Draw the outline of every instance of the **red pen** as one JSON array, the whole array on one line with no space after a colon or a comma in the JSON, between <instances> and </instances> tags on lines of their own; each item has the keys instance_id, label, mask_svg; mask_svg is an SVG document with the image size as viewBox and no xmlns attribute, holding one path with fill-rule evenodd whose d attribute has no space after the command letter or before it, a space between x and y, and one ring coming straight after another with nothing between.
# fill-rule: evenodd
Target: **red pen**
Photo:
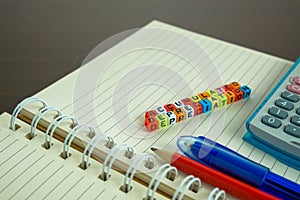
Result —
<instances>
[{"instance_id":1,"label":"red pen","mask_svg":"<svg viewBox=\"0 0 300 200\"><path fill-rule=\"evenodd\" d=\"M184 156L180 154L154 148L151 148L152 151L164 160L177 168L177 169L200 178L200 179L209 184L219 188L239 198L247 200L262 200L260 199L278 200L279 198L267 193L238 180L218 171Z\"/></svg>"}]
</instances>

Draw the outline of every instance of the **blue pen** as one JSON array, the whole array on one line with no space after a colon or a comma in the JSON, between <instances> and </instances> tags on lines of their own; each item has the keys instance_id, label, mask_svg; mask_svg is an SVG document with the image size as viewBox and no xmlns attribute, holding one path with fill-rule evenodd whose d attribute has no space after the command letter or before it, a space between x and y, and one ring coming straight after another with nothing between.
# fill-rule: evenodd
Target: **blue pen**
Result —
<instances>
[{"instance_id":1,"label":"blue pen","mask_svg":"<svg viewBox=\"0 0 300 200\"><path fill-rule=\"evenodd\" d=\"M273 195L283 199L300 199L300 185L299 185L276 174L272 172L267 168L261 165L256 163L228 148L206 138L202 136L198 137L188 136L183 136L178 139L177 144L179 148L184 154L190 158L202 163L236 178Z\"/></svg>"}]
</instances>

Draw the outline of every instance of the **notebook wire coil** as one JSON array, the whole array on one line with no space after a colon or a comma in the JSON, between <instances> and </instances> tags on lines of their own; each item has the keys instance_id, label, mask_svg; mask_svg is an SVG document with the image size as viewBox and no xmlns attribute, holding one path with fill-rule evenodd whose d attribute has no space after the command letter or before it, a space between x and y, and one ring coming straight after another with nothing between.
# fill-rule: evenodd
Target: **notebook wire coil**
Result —
<instances>
[{"instance_id":1,"label":"notebook wire coil","mask_svg":"<svg viewBox=\"0 0 300 200\"><path fill-rule=\"evenodd\" d=\"M103 133L105 134L98 134L93 137L86 146L83 152L82 157L81 167L84 169L88 168L89 164L89 158L90 158L93 151L96 146L101 140L105 139L107 140L105 145L103 145L109 149L111 149L115 144L113 139L110 135ZM88 155L86 155L87 153L88 151ZM85 162L85 158L86 156L86 160Z\"/></svg>"},{"instance_id":2,"label":"notebook wire coil","mask_svg":"<svg viewBox=\"0 0 300 200\"><path fill-rule=\"evenodd\" d=\"M130 192L132 188L131 184L137 172L143 167L149 169L153 169L156 164L156 159L151 154L143 153L135 154L134 149L129 145L124 143L116 144L113 137L108 134L104 133L97 134L94 128L86 124L79 124L77 120L72 116L68 115L63 115L61 111L52 106L48 106L46 102L37 97L28 97L19 103L14 110L10 122L10 129L16 130L16 119L24 107L32 103L37 102L42 104L34 116L31 123L30 135L33 139L36 135L36 129L41 119L49 112L53 112L56 114L53 119L46 128L44 144L43 145L46 149L50 149L52 145L52 139L56 130L64 121L68 120L70 124L69 126L71 129L67 134L63 142L62 158L66 159L71 156L70 151L70 147L75 137L79 135L79 132L88 130L88 134L84 135L91 139L86 145L83 150L80 165L81 169L87 169L90 165L89 160L95 148L102 141L106 142L102 146L106 147L108 151L103 163L99 177L105 181L109 179L110 175L109 173L112 168L114 163L122 153L125 158L131 160L126 171L120 190L126 193ZM169 164L165 164L160 166L153 176L148 184L144 200L153 200L155 194L158 189L160 184L165 177L173 182L178 175L177 169ZM180 182L180 184L174 194L172 200L182 200L188 189L197 192L201 185L200 179L190 175ZM208 200L226 199L226 195L225 191L216 188L210 192ZM150 195L151 188L152 190Z\"/></svg>"},{"instance_id":3,"label":"notebook wire coil","mask_svg":"<svg viewBox=\"0 0 300 200\"><path fill-rule=\"evenodd\" d=\"M44 145L46 149L49 149L52 145L52 138L55 131L58 126L64 121L70 119L72 120L72 127L75 127L78 123L78 122L74 117L67 115L61 115L63 116L59 116L52 120L52 122L50 124L47 128L45 135L45 143ZM50 134L49 135L50 128L51 130ZM49 136L49 141L48 138L48 134Z\"/></svg>"},{"instance_id":4,"label":"notebook wire coil","mask_svg":"<svg viewBox=\"0 0 300 200\"><path fill-rule=\"evenodd\" d=\"M127 170L123 181L123 184L120 189L126 193L130 191L132 187L131 188L131 183L137 170L140 168L143 163L144 163L144 166L149 169L152 169L156 163L156 160L152 155L145 153L137 155L136 155L133 161L130 165ZM127 179L129 179L128 182L127 184ZM130 178L129 176L130 174Z\"/></svg>"},{"instance_id":5,"label":"notebook wire coil","mask_svg":"<svg viewBox=\"0 0 300 200\"><path fill-rule=\"evenodd\" d=\"M13 111L11 120L10 121L10 128L11 130L15 130L15 123L16 119L18 116L21 110L27 105L34 102L39 102L43 104L43 106L42 108L48 107L47 106L46 102L41 99L37 97L29 97L23 100L15 107Z\"/></svg>"}]
</instances>

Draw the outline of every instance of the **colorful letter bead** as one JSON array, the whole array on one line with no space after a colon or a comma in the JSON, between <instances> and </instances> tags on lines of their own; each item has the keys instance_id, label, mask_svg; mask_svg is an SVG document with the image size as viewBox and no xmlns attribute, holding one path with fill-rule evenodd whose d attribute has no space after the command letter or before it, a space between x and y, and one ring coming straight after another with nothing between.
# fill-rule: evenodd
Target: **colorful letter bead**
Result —
<instances>
[{"instance_id":1,"label":"colorful letter bead","mask_svg":"<svg viewBox=\"0 0 300 200\"><path fill-rule=\"evenodd\" d=\"M174 104L170 103L171 104L166 104L164 107L167 112L168 112L172 111L176 109L176 106Z\"/></svg>"},{"instance_id":2,"label":"colorful letter bead","mask_svg":"<svg viewBox=\"0 0 300 200\"><path fill-rule=\"evenodd\" d=\"M203 93L199 93L198 96L202 99L210 97L210 95L206 92L201 92Z\"/></svg>"},{"instance_id":3,"label":"colorful letter bead","mask_svg":"<svg viewBox=\"0 0 300 200\"><path fill-rule=\"evenodd\" d=\"M185 105L189 105L193 103L193 101L189 98L185 98L180 101Z\"/></svg>"},{"instance_id":4,"label":"colorful letter bead","mask_svg":"<svg viewBox=\"0 0 300 200\"><path fill-rule=\"evenodd\" d=\"M219 105L220 107L228 105L227 104L227 96L224 94L220 94L216 96L219 100Z\"/></svg>"},{"instance_id":5,"label":"colorful letter bead","mask_svg":"<svg viewBox=\"0 0 300 200\"><path fill-rule=\"evenodd\" d=\"M145 118L156 116L158 114L156 110L149 110L151 111L147 111L145 114Z\"/></svg>"},{"instance_id":6,"label":"colorful letter bead","mask_svg":"<svg viewBox=\"0 0 300 200\"><path fill-rule=\"evenodd\" d=\"M192 102L194 103L190 105L193 107L194 111L194 116L199 115L203 113L202 105L198 102Z\"/></svg>"},{"instance_id":7,"label":"colorful letter bead","mask_svg":"<svg viewBox=\"0 0 300 200\"><path fill-rule=\"evenodd\" d=\"M183 108L186 114L186 119L191 118L194 116L194 111L193 107L189 105L185 105Z\"/></svg>"},{"instance_id":8,"label":"colorful letter bead","mask_svg":"<svg viewBox=\"0 0 300 200\"><path fill-rule=\"evenodd\" d=\"M244 85L239 88L243 91L244 96L243 94L243 97L244 99L249 97L251 93L251 90L248 86Z\"/></svg>"},{"instance_id":9,"label":"colorful letter bead","mask_svg":"<svg viewBox=\"0 0 300 200\"><path fill-rule=\"evenodd\" d=\"M209 112L209 111L232 103L249 97L251 93L251 89L246 85L241 86L241 84L235 81L230 83L214 89L208 89L205 91L193 96L189 98L185 98L181 100L161 106L153 110L150 110L145 113L145 125L146 129L150 132L169 126L175 123L180 122L186 119L192 118L194 116Z\"/></svg>"},{"instance_id":10,"label":"colorful letter bead","mask_svg":"<svg viewBox=\"0 0 300 200\"><path fill-rule=\"evenodd\" d=\"M213 89L209 89L205 91L208 93L207 94L211 96L213 96L218 95L217 91Z\"/></svg>"},{"instance_id":11,"label":"colorful letter bead","mask_svg":"<svg viewBox=\"0 0 300 200\"><path fill-rule=\"evenodd\" d=\"M202 99L204 100L200 100L199 103L201 104L202 108L202 112L205 113L211 110L211 101L210 101L207 99Z\"/></svg>"},{"instance_id":12,"label":"colorful letter bead","mask_svg":"<svg viewBox=\"0 0 300 200\"><path fill-rule=\"evenodd\" d=\"M158 122L159 129L163 128L168 126L168 119L166 115L164 114L160 114L156 116L156 118Z\"/></svg>"},{"instance_id":13,"label":"colorful letter bead","mask_svg":"<svg viewBox=\"0 0 300 200\"><path fill-rule=\"evenodd\" d=\"M169 126L175 123L176 123L176 114L175 116L174 112L168 112L164 115L166 115L168 119L168 124Z\"/></svg>"},{"instance_id":14,"label":"colorful letter bead","mask_svg":"<svg viewBox=\"0 0 300 200\"><path fill-rule=\"evenodd\" d=\"M231 91L226 91L225 94L227 98L227 104L233 103L235 100L235 93L234 93Z\"/></svg>"},{"instance_id":15,"label":"colorful letter bead","mask_svg":"<svg viewBox=\"0 0 300 200\"><path fill-rule=\"evenodd\" d=\"M216 96L212 96L206 99L209 100L211 103L211 109L215 109L219 107L219 100Z\"/></svg>"},{"instance_id":16,"label":"colorful letter bead","mask_svg":"<svg viewBox=\"0 0 300 200\"><path fill-rule=\"evenodd\" d=\"M180 122L186 119L186 115L184 109L182 108L176 108L178 109L174 110L174 114L176 115L176 122Z\"/></svg>"},{"instance_id":17,"label":"colorful letter bead","mask_svg":"<svg viewBox=\"0 0 300 200\"><path fill-rule=\"evenodd\" d=\"M235 89L232 91L235 95L235 101L239 101L239 100L243 99L243 91L239 89Z\"/></svg>"},{"instance_id":18,"label":"colorful letter bead","mask_svg":"<svg viewBox=\"0 0 300 200\"><path fill-rule=\"evenodd\" d=\"M145 119L145 126L148 131L151 132L156 130L159 129L158 122L155 116L153 117L149 117Z\"/></svg>"},{"instance_id":19,"label":"colorful letter bead","mask_svg":"<svg viewBox=\"0 0 300 200\"><path fill-rule=\"evenodd\" d=\"M195 95L191 97L191 99L193 102L197 102L202 99L197 95Z\"/></svg>"},{"instance_id":20,"label":"colorful letter bead","mask_svg":"<svg viewBox=\"0 0 300 200\"><path fill-rule=\"evenodd\" d=\"M215 88L215 90L218 94L222 94L225 93L225 89L222 87L217 87L219 88Z\"/></svg>"},{"instance_id":21,"label":"colorful letter bead","mask_svg":"<svg viewBox=\"0 0 300 200\"><path fill-rule=\"evenodd\" d=\"M232 82L231 81L230 86L235 89L241 88L239 87L241 86L240 83L236 82Z\"/></svg>"},{"instance_id":22,"label":"colorful letter bead","mask_svg":"<svg viewBox=\"0 0 300 200\"><path fill-rule=\"evenodd\" d=\"M225 84L227 85L223 85L222 88L226 91L230 91L234 89L230 84Z\"/></svg>"},{"instance_id":23,"label":"colorful letter bead","mask_svg":"<svg viewBox=\"0 0 300 200\"><path fill-rule=\"evenodd\" d=\"M161 106L156 109L156 110L158 114L162 114L167 112L163 106Z\"/></svg>"},{"instance_id":24,"label":"colorful letter bead","mask_svg":"<svg viewBox=\"0 0 300 200\"><path fill-rule=\"evenodd\" d=\"M174 104L177 108L183 107L185 105L180 101L175 101Z\"/></svg>"}]
</instances>

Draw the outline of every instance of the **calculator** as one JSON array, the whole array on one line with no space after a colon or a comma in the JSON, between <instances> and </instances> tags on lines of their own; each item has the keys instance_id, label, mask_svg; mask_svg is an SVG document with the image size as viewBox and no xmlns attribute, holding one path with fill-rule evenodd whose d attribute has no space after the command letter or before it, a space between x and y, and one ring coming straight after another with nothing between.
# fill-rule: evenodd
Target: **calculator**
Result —
<instances>
[{"instance_id":1,"label":"calculator","mask_svg":"<svg viewBox=\"0 0 300 200\"><path fill-rule=\"evenodd\" d=\"M272 155L279 160L299 170L300 170L300 56L295 63L283 77L257 109L250 117L247 121L246 124L248 132L243 139Z\"/></svg>"}]
</instances>

